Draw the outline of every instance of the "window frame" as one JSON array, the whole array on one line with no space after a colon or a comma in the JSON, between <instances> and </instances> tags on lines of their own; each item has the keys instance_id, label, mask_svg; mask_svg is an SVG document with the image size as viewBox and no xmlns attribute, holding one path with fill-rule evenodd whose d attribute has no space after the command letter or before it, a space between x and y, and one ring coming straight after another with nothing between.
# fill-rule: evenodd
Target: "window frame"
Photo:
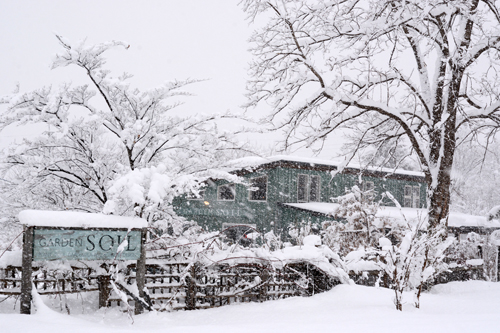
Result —
<instances>
[{"instance_id":1,"label":"window frame","mask_svg":"<svg viewBox=\"0 0 500 333\"><path fill-rule=\"evenodd\" d=\"M268 176L266 175L260 175L262 176L258 176L251 178L250 177L251 187L255 187L253 184L253 180L261 178L265 178L265 199L252 199L252 194L258 192L258 189L257 191L253 191L249 189L248 197L248 201L255 202L267 202L268 195L267 197L268 191Z\"/></svg>"},{"instance_id":2,"label":"window frame","mask_svg":"<svg viewBox=\"0 0 500 333\"><path fill-rule=\"evenodd\" d=\"M321 202L321 177L318 175L309 175L309 180L307 185L308 189L308 201L306 202ZM312 186L311 187L313 177L317 179L317 183L316 196L316 200L311 200Z\"/></svg>"},{"instance_id":3,"label":"window frame","mask_svg":"<svg viewBox=\"0 0 500 333\"><path fill-rule=\"evenodd\" d=\"M308 187L309 179L309 175L307 174L298 174L297 177L297 202L302 203L310 202L309 201L309 185ZM301 177L305 177L305 181L304 194L305 199L304 200L300 200L299 198L300 188L300 179Z\"/></svg>"},{"instance_id":4,"label":"window frame","mask_svg":"<svg viewBox=\"0 0 500 333\"><path fill-rule=\"evenodd\" d=\"M218 185L217 190L217 201L235 201L236 197L236 188L234 183L228 183L226 184ZM234 190L232 191L233 193L233 198L231 199L222 199L221 197L221 193L220 189L223 187L230 187L232 186Z\"/></svg>"},{"instance_id":5,"label":"window frame","mask_svg":"<svg viewBox=\"0 0 500 333\"><path fill-rule=\"evenodd\" d=\"M411 185L404 185L403 196L403 207L408 208L413 208L413 186ZM407 195L407 191L406 191L409 187L409 195ZM407 200L409 200L409 204L407 204Z\"/></svg>"},{"instance_id":6,"label":"window frame","mask_svg":"<svg viewBox=\"0 0 500 333\"><path fill-rule=\"evenodd\" d=\"M298 174L297 177L297 202L301 203L314 202L321 202L321 177L320 175ZM318 181L317 180L316 200L311 200L311 185L312 181L311 180L314 176ZM304 192L304 200L300 200L299 195L301 191L300 180L301 177L304 177L305 181Z\"/></svg>"}]
</instances>

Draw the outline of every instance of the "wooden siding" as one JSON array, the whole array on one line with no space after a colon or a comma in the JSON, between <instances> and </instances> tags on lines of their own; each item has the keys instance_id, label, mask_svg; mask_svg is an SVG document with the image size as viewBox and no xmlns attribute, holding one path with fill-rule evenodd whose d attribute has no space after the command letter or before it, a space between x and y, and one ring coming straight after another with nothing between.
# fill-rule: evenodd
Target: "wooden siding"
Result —
<instances>
[{"instance_id":1,"label":"wooden siding","mask_svg":"<svg viewBox=\"0 0 500 333\"><path fill-rule=\"evenodd\" d=\"M334 165L330 165L314 163L281 160L263 164L252 168L238 170L234 173L240 176L244 176L250 173L258 172L262 172L266 173L266 170L279 168L288 169L293 169L310 170L327 172L336 171L338 168ZM424 182L425 180L424 176L419 176L414 174L406 173L387 172L375 169L371 169L369 170L365 169L361 172L366 176L378 178L384 177L388 179L393 179L407 181ZM349 167L345 167L342 172L344 174L350 174L359 175L360 169Z\"/></svg>"},{"instance_id":2,"label":"wooden siding","mask_svg":"<svg viewBox=\"0 0 500 333\"><path fill-rule=\"evenodd\" d=\"M375 200L381 200L381 194L388 191L396 198L403 207L404 201L404 185L420 186L420 200L421 206L425 206L426 200L426 187L423 177L404 175L402 177L380 173L362 171L361 176L358 169L356 174L354 169L346 169L344 173L339 173L332 177L331 171L335 169L331 166L312 165L308 163L286 163L282 161L278 161L255 168L253 173L247 170L239 173L243 178L248 179L264 175L268 176L267 191L267 197L265 201L249 201L248 188L242 184L235 184L235 201L223 201L217 200L217 187L228 183L223 180L214 180L207 183L204 200L188 200L184 197L175 198L173 205L178 214L195 221L208 230L221 230L224 223L255 224L260 232L267 232L273 230L276 234L280 234L288 229L289 225L301 222L319 223L329 218L320 215L287 208L279 205L281 203L297 203L298 177L300 173L310 176L319 176L321 180L320 193L320 202L331 202L332 198L343 195L355 185L362 187L360 180L374 182ZM394 203L386 198L382 201L384 205L394 206ZM204 201L208 202L207 206Z\"/></svg>"}]
</instances>

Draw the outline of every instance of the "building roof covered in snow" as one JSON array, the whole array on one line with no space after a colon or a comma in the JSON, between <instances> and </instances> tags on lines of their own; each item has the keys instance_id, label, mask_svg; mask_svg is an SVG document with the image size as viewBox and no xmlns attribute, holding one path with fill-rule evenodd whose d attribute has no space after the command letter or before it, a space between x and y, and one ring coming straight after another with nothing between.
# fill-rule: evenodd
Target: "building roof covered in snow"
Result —
<instances>
[{"instance_id":1,"label":"building roof covered in snow","mask_svg":"<svg viewBox=\"0 0 500 333\"><path fill-rule=\"evenodd\" d=\"M500 221L495 219L489 220L483 216L477 216L454 212L450 212L448 223L448 226L457 228L464 227L500 228ZM416 208L381 206L376 215L377 218L389 218L403 221L418 220L424 220L427 216L427 209L416 209ZM336 203L316 202L309 202L307 203L283 203L282 205L314 213L333 217L335 211L340 205Z\"/></svg>"},{"instance_id":2,"label":"building roof covered in snow","mask_svg":"<svg viewBox=\"0 0 500 333\"><path fill-rule=\"evenodd\" d=\"M330 160L284 155L275 155L267 157L251 156L233 160L227 163L227 167L233 170L238 171L243 173L248 172L253 172L260 169L280 167L290 167L294 165L298 166L302 169L313 169L325 171L335 171L341 173L350 173L355 172L357 175L361 169L365 175L373 175L379 177L396 178L404 176L414 177L424 179L424 172L406 170L395 168L369 167L353 163L347 163L341 160Z\"/></svg>"}]
</instances>

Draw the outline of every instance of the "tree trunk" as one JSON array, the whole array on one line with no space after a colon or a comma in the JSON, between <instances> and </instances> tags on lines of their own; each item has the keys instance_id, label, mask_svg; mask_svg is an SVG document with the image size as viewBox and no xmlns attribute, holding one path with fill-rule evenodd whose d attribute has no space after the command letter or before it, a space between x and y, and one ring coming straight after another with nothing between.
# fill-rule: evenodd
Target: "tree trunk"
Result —
<instances>
[{"instance_id":1,"label":"tree trunk","mask_svg":"<svg viewBox=\"0 0 500 333\"><path fill-rule=\"evenodd\" d=\"M402 292L397 289L399 288L394 288L395 294L395 302L396 310L402 311Z\"/></svg>"},{"instance_id":2,"label":"tree trunk","mask_svg":"<svg viewBox=\"0 0 500 333\"><path fill-rule=\"evenodd\" d=\"M444 113L448 115L444 124L440 125L434 124L434 128L430 136L431 142L431 154L430 152L431 165L436 167L437 175L428 173L427 177L428 187L431 191L429 197L429 220L428 231L432 234L439 230L441 226L447 227L451 194L450 190L451 182L451 174L456 146L456 130L457 104L462 74L456 67L453 72L446 105L443 107ZM436 115L434 122L440 122L443 116L439 110L439 116ZM437 179L432 178L437 177Z\"/></svg>"},{"instance_id":3,"label":"tree trunk","mask_svg":"<svg viewBox=\"0 0 500 333\"><path fill-rule=\"evenodd\" d=\"M449 172L441 172L439 177L435 188L430 187L431 191L429 198L429 220L428 231L432 234L438 230L440 225L447 227L448 221L450 198L450 188L451 178Z\"/></svg>"}]
</instances>

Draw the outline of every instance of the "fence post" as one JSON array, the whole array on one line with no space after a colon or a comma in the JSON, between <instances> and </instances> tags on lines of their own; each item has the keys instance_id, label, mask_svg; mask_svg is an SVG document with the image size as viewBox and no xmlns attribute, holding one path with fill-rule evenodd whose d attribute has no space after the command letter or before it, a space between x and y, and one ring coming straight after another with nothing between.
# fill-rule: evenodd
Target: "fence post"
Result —
<instances>
[{"instance_id":1,"label":"fence post","mask_svg":"<svg viewBox=\"0 0 500 333\"><path fill-rule=\"evenodd\" d=\"M106 307L107 307L107 303L110 295L111 290L110 285L110 276L108 275L99 275L97 278L98 287L99 291L99 308Z\"/></svg>"},{"instance_id":2,"label":"fence post","mask_svg":"<svg viewBox=\"0 0 500 333\"><path fill-rule=\"evenodd\" d=\"M141 250L139 259L137 260L136 269L136 282L138 290L139 296L140 301L147 301L146 292L144 291L145 287L146 277L145 278L146 272L146 250L145 246L147 229L143 228L141 231ZM145 306L140 302L135 301L135 306L135 311L134 311L136 315L143 313Z\"/></svg>"},{"instance_id":3,"label":"fence post","mask_svg":"<svg viewBox=\"0 0 500 333\"><path fill-rule=\"evenodd\" d=\"M495 282L499 282L500 280L500 246L497 246L496 257L496 278Z\"/></svg>"},{"instance_id":4,"label":"fence post","mask_svg":"<svg viewBox=\"0 0 500 333\"><path fill-rule=\"evenodd\" d=\"M186 302L185 300L186 306L185 310L192 310L196 309L196 265L193 265L190 270L190 275L186 275Z\"/></svg>"},{"instance_id":5,"label":"fence post","mask_svg":"<svg viewBox=\"0 0 500 333\"><path fill-rule=\"evenodd\" d=\"M34 227L26 227L25 225L24 230L23 240L22 261L21 291L20 314L31 314L32 286L32 270L33 248L33 233Z\"/></svg>"},{"instance_id":6,"label":"fence post","mask_svg":"<svg viewBox=\"0 0 500 333\"><path fill-rule=\"evenodd\" d=\"M263 267L259 275L262 284L259 290L259 302L263 302L267 300L267 294L268 284L270 277L268 270L268 267Z\"/></svg>"}]
</instances>

